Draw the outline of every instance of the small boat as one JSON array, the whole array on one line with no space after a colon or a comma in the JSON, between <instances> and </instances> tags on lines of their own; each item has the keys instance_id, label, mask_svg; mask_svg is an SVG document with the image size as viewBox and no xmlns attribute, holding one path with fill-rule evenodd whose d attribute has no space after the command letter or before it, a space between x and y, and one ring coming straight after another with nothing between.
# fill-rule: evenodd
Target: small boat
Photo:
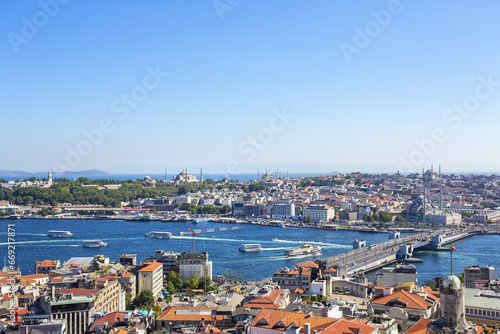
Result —
<instances>
[{"instance_id":1,"label":"small boat","mask_svg":"<svg viewBox=\"0 0 500 334\"><path fill-rule=\"evenodd\" d=\"M260 244L242 244L242 245L239 249L240 252L260 252L262 249Z\"/></svg>"},{"instance_id":2,"label":"small boat","mask_svg":"<svg viewBox=\"0 0 500 334\"><path fill-rule=\"evenodd\" d=\"M107 247L108 245L108 243L103 242L100 240L84 240L82 244L83 247L94 248L103 247Z\"/></svg>"},{"instance_id":3,"label":"small boat","mask_svg":"<svg viewBox=\"0 0 500 334\"><path fill-rule=\"evenodd\" d=\"M155 221L160 220L160 219L150 214L145 214L143 215L139 215L131 219L126 219L129 221Z\"/></svg>"},{"instance_id":4,"label":"small boat","mask_svg":"<svg viewBox=\"0 0 500 334\"><path fill-rule=\"evenodd\" d=\"M156 238L172 238L173 236L174 235L170 232L152 231L151 231L147 233L146 232L145 237Z\"/></svg>"},{"instance_id":5,"label":"small boat","mask_svg":"<svg viewBox=\"0 0 500 334\"><path fill-rule=\"evenodd\" d=\"M164 219L161 221L166 222L189 222L193 221L193 219L189 217L185 216L181 216L177 215L168 219Z\"/></svg>"},{"instance_id":6,"label":"small boat","mask_svg":"<svg viewBox=\"0 0 500 334\"><path fill-rule=\"evenodd\" d=\"M75 235L69 231L62 231L50 230L47 235L50 237L68 238L72 237Z\"/></svg>"}]
</instances>

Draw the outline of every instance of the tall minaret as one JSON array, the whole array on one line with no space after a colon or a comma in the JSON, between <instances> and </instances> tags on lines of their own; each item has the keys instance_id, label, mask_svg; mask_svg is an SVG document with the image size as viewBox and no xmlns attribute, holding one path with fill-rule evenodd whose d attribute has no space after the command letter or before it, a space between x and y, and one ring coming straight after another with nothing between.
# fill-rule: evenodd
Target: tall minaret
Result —
<instances>
[{"instance_id":1,"label":"tall minaret","mask_svg":"<svg viewBox=\"0 0 500 334\"><path fill-rule=\"evenodd\" d=\"M187 183L188 179L188 169L186 165L185 174L185 180Z\"/></svg>"},{"instance_id":2,"label":"tall minaret","mask_svg":"<svg viewBox=\"0 0 500 334\"><path fill-rule=\"evenodd\" d=\"M168 181L167 169L165 169L165 183L169 182Z\"/></svg>"},{"instance_id":3,"label":"tall minaret","mask_svg":"<svg viewBox=\"0 0 500 334\"><path fill-rule=\"evenodd\" d=\"M53 183L53 181L51 171L49 171L48 176L48 183Z\"/></svg>"},{"instance_id":4,"label":"tall minaret","mask_svg":"<svg viewBox=\"0 0 500 334\"><path fill-rule=\"evenodd\" d=\"M257 173L257 179L258 181L260 177L259 173L260 175L259 170L258 168Z\"/></svg>"},{"instance_id":5,"label":"tall minaret","mask_svg":"<svg viewBox=\"0 0 500 334\"><path fill-rule=\"evenodd\" d=\"M201 167L200 178L201 179L200 182L203 183L203 170Z\"/></svg>"},{"instance_id":6,"label":"tall minaret","mask_svg":"<svg viewBox=\"0 0 500 334\"><path fill-rule=\"evenodd\" d=\"M439 176L441 179L441 166L439 163Z\"/></svg>"},{"instance_id":7,"label":"tall minaret","mask_svg":"<svg viewBox=\"0 0 500 334\"><path fill-rule=\"evenodd\" d=\"M289 174L287 169L287 177L286 177L288 181L289 177Z\"/></svg>"}]
</instances>

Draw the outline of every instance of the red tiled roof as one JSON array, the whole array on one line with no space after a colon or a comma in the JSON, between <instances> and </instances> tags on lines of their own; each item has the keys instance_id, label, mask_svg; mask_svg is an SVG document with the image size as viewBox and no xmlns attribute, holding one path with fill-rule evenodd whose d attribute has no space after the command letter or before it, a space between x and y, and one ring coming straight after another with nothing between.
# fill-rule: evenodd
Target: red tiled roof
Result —
<instances>
[{"instance_id":1,"label":"red tiled roof","mask_svg":"<svg viewBox=\"0 0 500 334\"><path fill-rule=\"evenodd\" d=\"M156 270L162 266L162 263L156 262L147 262L149 263L145 263L145 267L139 270L139 272L152 272Z\"/></svg>"}]
</instances>

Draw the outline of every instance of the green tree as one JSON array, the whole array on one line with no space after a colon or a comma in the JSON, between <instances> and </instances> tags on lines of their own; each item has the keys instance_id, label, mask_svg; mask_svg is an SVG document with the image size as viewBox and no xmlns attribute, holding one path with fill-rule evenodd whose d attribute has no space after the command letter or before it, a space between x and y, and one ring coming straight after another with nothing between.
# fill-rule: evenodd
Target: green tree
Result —
<instances>
[{"instance_id":1,"label":"green tree","mask_svg":"<svg viewBox=\"0 0 500 334\"><path fill-rule=\"evenodd\" d=\"M126 293L126 310L133 310L134 308L131 297L129 293Z\"/></svg>"},{"instance_id":2,"label":"green tree","mask_svg":"<svg viewBox=\"0 0 500 334\"><path fill-rule=\"evenodd\" d=\"M205 292L209 290L210 287L212 282L209 276L203 276L199 278L197 288L200 289L204 289Z\"/></svg>"},{"instance_id":3,"label":"green tree","mask_svg":"<svg viewBox=\"0 0 500 334\"><path fill-rule=\"evenodd\" d=\"M187 280L185 284L186 288L192 289L196 289L198 286L198 278L196 274L195 274L188 280Z\"/></svg>"},{"instance_id":4,"label":"green tree","mask_svg":"<svg viewBox=\"0 0 500 334\"><path fill-rule=\"evenodd\" d=\"M155 307L154 305L154 310L155 320L157 320L162 313L162 309L160 305L156 305Z\"/></svg>"},{"instance_id":5,"label":"green tree","mask_svg":"<svg viewBox=\"0 0 500 334\"><path fill-rule=\"evenodd\" d=\"M397 215L395 219L396 222L400 222L402 223L406 222L406 220L403 216L399 215Z\"/></svg>"},{"instance_id":6,"label":"green tree","mask_svg":"<svg viewBox=\"0 0 500 334\"><path fill-rule=\"evenodd\" d=\"M170 272L167 278L167 282L171 282L173 285L176 291L177 291L183 287L183 283L180 274L174 271L170 271Z\"/></svg>"},{"instance_id":7,"label":"green tree","mask_svg":"<svg viewBox=\"0 0 500 334\"><path fill-rule=\"evenodd\" d=\"M176 291L174 284L172 282L168 282L166 288L166 289L170 294L174 294Z\"/></svg>"},{"instance_id":8,"label":"green tree","mask_svg":"<svg viewBox=\"0 0 500 334\"><path fill-rule=\"evenodd\" d=\"M133 301L133 305L138 308L144 307L147 308L151 308L153 305L154 301L154 297L152 291L148 289L144 289L146 290L141 291L141 293L135 297Z\"/></svg>"},{"instance_id":9,"label":"green tree","mask_svg":"<svg viewBox=\"0 0 500 334\"><path fill-rule=\"evenodd\" d=\"M304 221L305 223L309 223L312 222L313 217L310 215L305 217L304 216Z\"/></svg>"}]
</instances>

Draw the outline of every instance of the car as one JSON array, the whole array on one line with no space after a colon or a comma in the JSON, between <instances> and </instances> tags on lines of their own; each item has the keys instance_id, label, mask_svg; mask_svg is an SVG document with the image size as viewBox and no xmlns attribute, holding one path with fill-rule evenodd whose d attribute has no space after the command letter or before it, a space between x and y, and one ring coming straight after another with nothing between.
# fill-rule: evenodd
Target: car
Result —
<instances>
[{"instance_id":1,"label":"car","mask_svg":"<svg viewBox=\"0 0 500 334\"><path fill-rule=\"evenodd\" d=\"M302 307L298 306L294 308L293 311L299 311L302 309L300 308Z\"/></svg>"}]
</instances>

